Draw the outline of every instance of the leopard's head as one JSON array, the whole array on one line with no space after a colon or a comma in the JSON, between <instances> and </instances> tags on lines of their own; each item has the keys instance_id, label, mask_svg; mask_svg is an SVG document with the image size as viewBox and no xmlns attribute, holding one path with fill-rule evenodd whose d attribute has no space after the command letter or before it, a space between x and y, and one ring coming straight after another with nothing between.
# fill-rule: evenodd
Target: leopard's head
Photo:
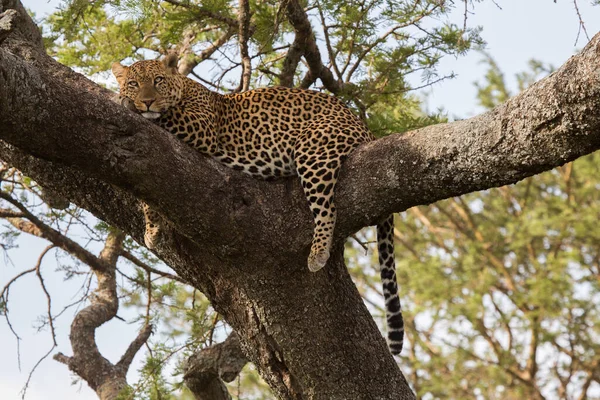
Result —
<instances>
[{"instance_id":1,"label":"leopard's head","mask_svg":"<svg viewBox=\"0 0 600 400\"><path fill-rule=\"evenodd\" d=\"M176 54L169 54L163 61L154 60L139 61L128 67L117 62L112 65L112 71L119 83L121 95L132 100L137 110L146 118L155 119L168 109L177 105L181 100L183 82L177 71L177 58Z\"/></svg>"}]
</instances>

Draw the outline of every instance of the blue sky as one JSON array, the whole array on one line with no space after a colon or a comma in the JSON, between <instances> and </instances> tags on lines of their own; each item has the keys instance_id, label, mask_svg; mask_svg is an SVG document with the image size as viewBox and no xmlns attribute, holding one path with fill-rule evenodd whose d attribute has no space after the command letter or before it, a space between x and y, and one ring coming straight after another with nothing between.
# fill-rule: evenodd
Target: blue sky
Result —
<instances>
[{"instance_id":1,"label":"blue sky","mask_svg":"<svg viewBox=\"0 0 600 400\"><path fill-rule=\"evenodd\" d=\"M476 5L475 12L467 18L470 26L482 25L484 29L482 35L487 43L486 49L496 60L514 88L514 74L526 70L528 60L534 58L558 67L588 42L582 32L576 47L575 42L578 30L578 19L571 0L529 0L525 1L505 0L496 0L502 9L498 8L491 0ZM12 289L11 296L13 318L16 328L23 339L21 343L21 371L17 369L16 342L4 322L0 322L0 355L0 398L4 400L17 399L29 371L37 359L49 349L50 343L47 331L37 332L33 327L38 316L44 313L45 301L33 278L27 278ZM482 55L474 52L464 57L456 58L448 57L442 60L441 73L457 72L457 78L440 83L427 90L428 106L431 110L442 108L452 116L464 118L482 111L476 106L474 82L482 79L486 68L481 63ZM95 395L84 383L72 385L72 377L65 366L48 358L39 368L28 391L28 399L96 399ZM101 350L108 358L114 361L120 356L135 333L135 327L116 320L101 328L98 336ZM18 251L11 254L12 263L0 258L0 287L18 272L34 265L37 257L46 244L38 239L30 239L23 243ZM54 279L48 279L49 290L57 299L57 303L71 301L77 290L76 285L62 281L58 274ZM579 0L579 6L590 36L600 31L600 7L591 7L588 0ZM41 16L51 11L60 1L52 0L24 0L24 4ZM72 314L63 319L58 328L59 351L69 355L68 330ZM463 11L459 9L453 16L455 23L462 24ZM51 259L44 267L50 273L55 267Z\"/></svg>"}]
</instances>

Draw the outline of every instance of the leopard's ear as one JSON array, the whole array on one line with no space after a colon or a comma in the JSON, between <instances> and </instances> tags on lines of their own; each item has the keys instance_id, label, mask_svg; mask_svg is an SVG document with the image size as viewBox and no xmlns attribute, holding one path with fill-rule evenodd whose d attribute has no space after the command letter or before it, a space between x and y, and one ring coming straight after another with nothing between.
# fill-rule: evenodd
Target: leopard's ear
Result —
<instances>
[{"instance_id":1,"label":"leopard's ear","mask_svg":"<svg viewBox=\"0 0 600 400\"><path fill-rule=\"evenodd\" d=\"M178 68L177 70L178 60L178 56L176 52L169 52L165 57L163 60L163 63L167 71L171 74L178 74Z\"/></svg>"},{"instance_id":2,"label":"leopard's ear","mask_svg":"<svg viewBox=\"0 0 600 400\"><path fill-rule=\"evenodd\" d=\"M123 85L125 82L126 77L129 67L124 66L119 63L120 62L116 62L112 64L112 71L117 80L119 84L119 85Z\"/></svg>"}]
</instances>

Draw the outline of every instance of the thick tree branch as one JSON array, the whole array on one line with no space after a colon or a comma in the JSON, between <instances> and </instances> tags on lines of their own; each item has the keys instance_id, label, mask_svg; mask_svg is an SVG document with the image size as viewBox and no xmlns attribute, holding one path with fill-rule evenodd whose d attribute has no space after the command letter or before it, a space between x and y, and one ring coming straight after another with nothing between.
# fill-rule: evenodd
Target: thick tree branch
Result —
<instances>
[{"instance_id":1,"label":"thick tree branch","mask_svg":"<svg viewBox=\"0 0 600 400\"><path fill-rule=\"evenodd\" d=\"M581 55L572 58L561 70L495 110L469 120L429 127L402 136L394 135L362 147L351 156L341 174L339 191L336 195L340 210L338 233L344 237L364 225L371 224L387 213L467 192L511 183L589 153L597 148L597 119L594 112L583 112L582 108L597 107L597 79L593 72L596 53L597 36ZM251 198L265 194L277 204L289 206L298 200L281 191L281 184L259 182L233 172L202 156L197 155L150 124L116 107L105 107L103 101L89 93L73 91L53 83L50 77L44 77L6 53L0 65L9 79L1 83L13 94L14 103L0 98L0 111L5 122L0 130L3 139L45 158L75 166L98 176L107 176L110 183L124 187L155 204L168 204L174 195L192 210L199 204L188 195L188 186L205 188L201 204L212 204L212 193L223 193L223 185L213 179L215 168L225 181L248 188ZM83 113L71 128L75 131L68 144L61 140L64 130L63 120L69 120L70 110L44 100L50 98L60 99L74 96L80 99ZM190 222L174 215L167 216L177 223L178 218L189 237L201 238L221 221L199 213ZM57 117L49 119L38 116L28 123L21 124L22 111L39 109ZM156 194L150 189L156 182L171 187L174 192ZM179 187L172 182L185 171L193 180ZM272 206L251 204L252 210L261 214ZM231 242L240 232L222 233L224 242ZM276 224L265 229L285 231L287 223ZM238 196L225 188L232 201ZM16 77L17 71L26 77L25 82ZM171 148L177 150L175 159L170 156ZM160 149L162 157L150 156ZM154 171L152 178L144 173L149 170ZM67 144L71 152L60 151ZM301 222L305 215L296 213ZM294 185L297 195L301 189Z\"/></svg>"},{"instance_id":2,"label":"thick tree branch","mask_svg":"<svg viewBox=\"0 0 600 400\"><path fill-rule=\"evenodd\" d=\"M248 362L241 350L238 335L234 332L223 342L201 350L194 354L188 359L184 368L184 379L187 385L194 394L197 400L227 400L231 398L223 382L231 382L237 377L246 363Z\"/></svg>"}]
</instances>

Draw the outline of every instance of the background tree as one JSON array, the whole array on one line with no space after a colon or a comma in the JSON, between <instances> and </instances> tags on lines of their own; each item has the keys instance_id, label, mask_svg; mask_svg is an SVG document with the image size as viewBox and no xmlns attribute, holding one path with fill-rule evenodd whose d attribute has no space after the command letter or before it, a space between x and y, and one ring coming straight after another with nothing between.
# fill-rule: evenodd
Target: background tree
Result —
<instances>
[{"instance_id":1,"label":"background tree","mask_svg":"<svg viewBox=\"0 0 600 400\"><path fill-rule=\"evenodd\" d=\"M435 66L441 54L458 54L478 40L477 32L464 30L450 24L432 29L422 27L429 17L441 17L449 11L444 2L416 2L409 6L403 3L393 3L389 15L379 13L382 5L378 3L336 4L319 3L304 10L296 4L286 4L285 10L278 4L241 4L239 9L230 8L228 4L195 5L191 3L166 2L158 7L151 2L107 3L74 2L49 20L49 30L65 41L56 47L53 40L51 47L61 61L83 68L89 73L103 70L113 59L147 57L149 51L163 52L174 46L186 56L181 66L184 73L214 62L212 74L201 74L204 81L221 90L239 90L256 85L275 83L307 87L322 83L324 88L342 97L361 115L366 118L375 132L384 133L406 130L438 121L440 117L423 115L416 99L405 94L409 89L405 79L408 74L425 70L426 85L442 77L435 76ZM153 303L155 312L171 326L187 327L180 332L176 328L167 333L171 336L184 333L193 339L183 347L191 351L212 344L215 320L205 299L198 300L198 294L173 283L152 282L152 271L136 257L138 270L123 274L131 284L124 287L122 293L129 296L130 304ZM164 395L169 389L158 373L165 360L172 354L174 346L157 345L146 366L147 379L142 379L143 390L135 393L152 397ZM329 60L325 63L315 44L319 42L307 23L322 29ZM428 384L417 378L413 384L426 388L423 394L436 394L436 379L427 379ZM125 11L130 17L107 23L106 16L115 11ZM115 44L114 36L129 38L125 51ZM207 48L199 48L210 35L214 35L213 44ZM246 6L255 11L250 19L241 12ZM415 377L419 376L418 370L427 371L429 366L414 366ZM261 33L268 36L269 46L262 46ZM294 38L292 45L286 45L286 40L293 32ZM372 279L365 281L365 287L376 287ZM467 385L471 396L478 387ZM144 300L138 293L142 290L148 294ZM390 27L381 35L380 27ZM178 28L167 32L165 26ZM212 18L214 25L204 24ZM412 356L421 359L417 351Z\"/></svg>"}]
</instances>

